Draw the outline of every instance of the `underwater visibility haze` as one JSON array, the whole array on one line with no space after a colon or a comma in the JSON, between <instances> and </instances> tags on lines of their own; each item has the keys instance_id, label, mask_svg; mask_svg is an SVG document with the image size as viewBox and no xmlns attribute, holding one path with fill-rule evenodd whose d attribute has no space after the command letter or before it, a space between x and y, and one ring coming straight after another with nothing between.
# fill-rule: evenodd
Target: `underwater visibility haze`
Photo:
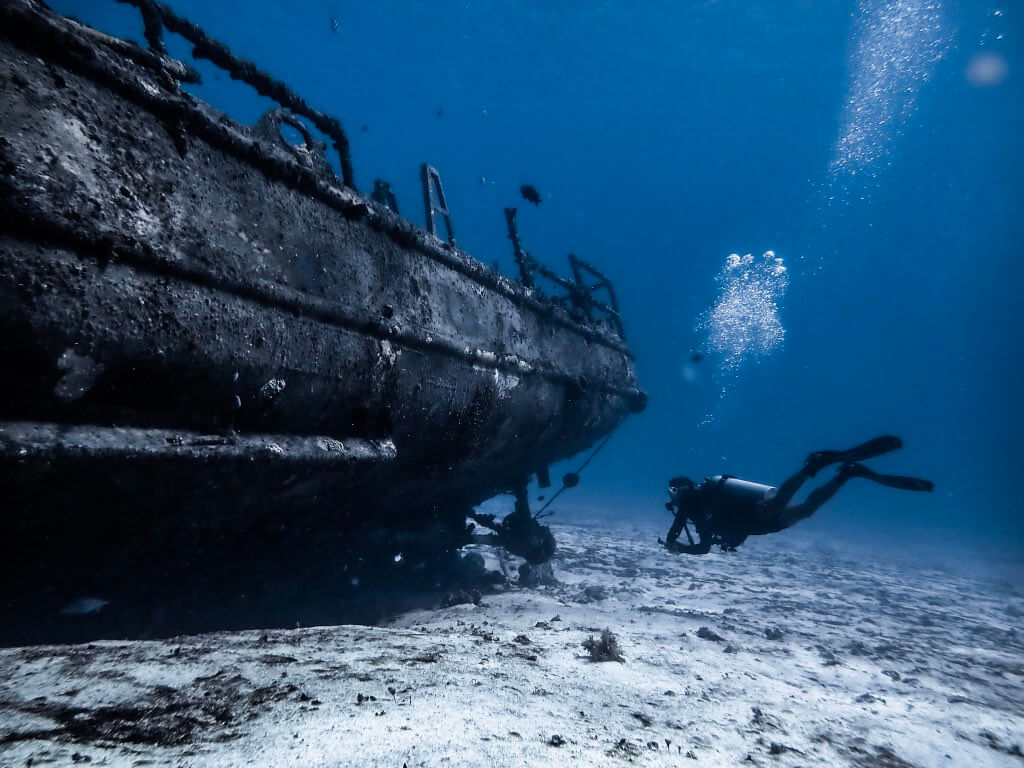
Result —
<instances>
[{"instance_id":1,"label":"underwater visibility haze","mask_svg":"<svg viewBox=\"0 0 1024 768\"><path fill-rule=\"evenodd\" d=\"M641 382L652 398L646 415L624 423L568 506L599 502L620 517L657 512L668 476L728 473L776 482L813 449L851 444L884 431L899 434L909 447L902 466L937 480L933 497L896 497L872 487L851 487L809 526L857 529L886 539L928 534L1020 559L1024 527L1016 508L1022 373L1017 288L1024 273L1013 247L1019 240L1022 173L1019 11L1009 4L916 0L768 4L722 1L691 3L450 3L175 3L177 11L297 90L313 105L339 116L349 133L360 186L369 190L375 177L389 180L406 215L421 223L418 164L426 160L441 171L461 248L515 276L501 208L519 205L521 237L531 254L554 265L572 251L614 278ZM202 97L242 122L255 122L270 103L201 61ZM724 270L730 254L759 256L767 250L783 261L789 282L740 297ZM143 42L136 10L110 2L53 2L58 11ZM545 198L536 208L519 196L523 184L533 184Z\"/></svg>"},{"instance_id":2,"label":"underwater visibility haze","mask_svg":"<svg viewBox=\"0 0 1024 768\"><path fill-rule=\"evenodd\" d=\"M504 210L513 207L522 249L561 275L572 253L612 282L632 365L595 383L609 397L586 418L567 418L549 489L532 480L526 496L501 495L478 506L472 521L498 532L468 548L503 581L441 596L428 607L393 583L373 626L307 630L281 621L259 627L234 614L183 624L181 631L250 629L165 641L176 625L145 618L116 631L96 622L118 610L116 596L85 592L50 614L45 635L19 624L4 643L133 638L107 652L91 646L54 646L51 671L31 671L27 651L4 651L0 761L75 754L130 765L111 743L170 761L194 757L193 765L337 765L622 764L734 765L744 759L849 766L1018 765L1024 740L1024 517L1021 513L1024 241L1024 9L1016 2L937 0L502 1L172 0L170 7L345 126L359 191L386 179L402 217L424 227L422 162L437 170L459 249L515 283L521 279ZM669 551L658 543L674 521L665 496L670 479L727 476L778 487L816 451L847 449L877 435L900 438L864 461L872 470L934 482L907 492L852 475L833 498L792 528L741 540L705 556ZM183 89L246 126L276 106L165 31L168 56L189 63L203 79ZM127 1L47 0L53 12L146 47L140 11ZM525 500L555 534L504 552L496 544L534 535L493 526ZM107 679L76 714L32 699L90 683ZM315 590L282 597L325 624L333 595ZM593 334L583 346L543 347L569 370L604 343ZM528 373L493 369L498 392L513 391ZM620 360L604 348L588 372L619 370ZM565 401L596 396L583 374ZM451 735L429 733L438 711L455 724ZM802 486L812 490L836 476L831 463ZM196 702L212 696L231 711L221 719ZM529 336L529 327L509 319L509 335ZM438 453L460 439L437 431ZM286 387L271 378L267 403ZM144 689L147 674L169 688ZM394 452L385 439L365 450ZM112 671L137 668L131 683ZM137 715L111 714L124 701ZM395 565L413 556L396 546Z\"/></svg>"}]
</instances>

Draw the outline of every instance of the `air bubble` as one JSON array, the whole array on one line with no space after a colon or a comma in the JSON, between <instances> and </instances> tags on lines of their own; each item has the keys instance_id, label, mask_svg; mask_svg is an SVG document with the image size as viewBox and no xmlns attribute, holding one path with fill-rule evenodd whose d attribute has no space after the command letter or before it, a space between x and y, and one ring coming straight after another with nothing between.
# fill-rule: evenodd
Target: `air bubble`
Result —
<instances>
[{"instance_id":1,"label":"air bubble","mask_svg":"<svg viewBox=\"0 0 1024 768\"><path fill-rule=\"evenodd\" d=\"M851 61L852 80L830 169L834 175L854 175L873 166L888 155L893 138L899 134L903 122L913 113L920 88L932 75L938 61L947 53L949 35L942 4L936 0L861 0L855 44Z\"/></svg>"},{"instance_id":2,"label":"air bubble","mask_svg":"<svg viewBox=\"0 0 1024 768\"><path fill-rule=\"evenodd\" d=\"M717 278L720 290L716 303L702 320L699 326L707 333L709 349L721 356L723 370L736 371L747 361L763 358L781 346L786 334L779 317L779 306L788 285L788 273L783 261L772 251L767 251L761 256L730 254Z\"/></svg>"}]
</instances>

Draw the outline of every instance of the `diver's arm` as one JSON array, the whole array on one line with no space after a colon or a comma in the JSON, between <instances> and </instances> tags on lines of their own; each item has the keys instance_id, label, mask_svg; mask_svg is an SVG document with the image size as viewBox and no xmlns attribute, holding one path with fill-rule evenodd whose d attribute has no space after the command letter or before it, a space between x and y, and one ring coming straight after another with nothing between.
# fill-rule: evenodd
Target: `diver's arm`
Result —
<instances>
[{"instance_id":1,"label":"diver's arm","mask_svg":"<svg viewBox=\"0 0 1024 768\"><path fill-rule=\"evenodd\" d=\"M672 552L681 554L700 555L706 554L710 551L711 545L710 539L696 544L682 545L677 542L669 541L664 542L665 548Z\"/></svg>"},{"instance_id":2,"label":"diver's arm","mask_svg":"<svg viewBox=\"0 0 1024 768\"><path fill-rule=\"evenodd\" d=\"M665 540L658 538L658 543L662 545L668 550L675 553L698 555L707 554L710 550L711 546L711 542L710 538L702 539L700 543L692 544L686 545L679 544L677 540L672 538Z\"/></svg>"},{"instance_id":3,"label":"diver's arm","mask_svg":"<svg viewBox=\"0 0 1024 768\"><path fill-rule=\"evenodd\" d=\"M709 552L711 544L710 539L701 533L701 542L695 544L687 524L687 520L692 513L693 502L683 504L673 496L665 506L670 511L674 510L675 516L672 524L664 542L659 537L658 542L671 551L679 553L700 555ZM684 532L690 545L682 545L678 543L679 535Z\"/></svg>"},{"instance_id":4,"label":"diver's arm","mask_svg":"<svg viewBox=\"0 0 1024 768\"><path fill-rule=\"evenodd\" d=\"M683 530L686 530L687 537L690 538L689 532L685 524L686 518L682 511L677 510L672 524L666 536L666 541L671 544L675 544ZM665 507L674 508L667 504Z\"/></svg>"}]
</instances>

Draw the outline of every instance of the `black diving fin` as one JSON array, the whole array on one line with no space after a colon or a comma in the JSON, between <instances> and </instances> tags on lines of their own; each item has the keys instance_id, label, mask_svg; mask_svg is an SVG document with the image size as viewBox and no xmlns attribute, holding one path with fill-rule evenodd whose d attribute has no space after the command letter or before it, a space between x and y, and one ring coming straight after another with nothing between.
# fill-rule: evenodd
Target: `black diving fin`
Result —
<instances>
[{"instance_id":1,"label":"black diving fin","mask_svg":"<svg viewBox=\"0 0 1024 768\"><path fill-rule=\"evenodd\" d=\"M831 464L838 463L855 463L879 456L898 449L902 447L902 439L889 435L882 435L845 451L826 450L810 454L805 462L805 468L810 477L814 477L818 471Z\"/></svg>"},{"instance_id":2,"label":"black diving fin","mask_svg":"<svg viewBox=\"0 0 1024 768\"><path fill-rule=\"evenodd\" d=\"M905 476L879 474L861 464L853 463L846 463L840 468L840 472L850 477L863 477L885 486L905 490L923 492L930 492L934 490L934 482L925 479Z\"/></svg>"}]
</instances>

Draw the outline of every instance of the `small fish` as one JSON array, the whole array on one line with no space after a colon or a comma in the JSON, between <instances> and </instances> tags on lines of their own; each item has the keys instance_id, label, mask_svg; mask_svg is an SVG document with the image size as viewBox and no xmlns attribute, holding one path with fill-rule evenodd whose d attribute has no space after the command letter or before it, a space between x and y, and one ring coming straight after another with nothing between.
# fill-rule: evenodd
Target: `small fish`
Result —
<instances>
[{"instance_id":1,"label":"small fish","mask_svg":"<svg viewBox=\"0 0 1024 768\"><path fill-rule=\"evenodd\" d=\"M360 128L362 132L367 132L368 130L368 124L364 123L362 124L361 124Z\"/></svg>"},{"instance_id":2,"label":"small fish","mask_svg":"<svg viewBox=\"0 0 1024 768\"><path fill-rule=\"evenodd\" d=\"M60 615L69 616L82 616L99 612L109 604L109 601L94 597L82 597L72 601L59 611Z\"/></svg>"},{"instance_id":3,"label":"small fish","mask_svg":"<svg viewBox=\"0 0 1024 768\"><path fill-rule=\"evenodd\" d=\"M700 352L694 353L691 357L692 363L699 363L703 360L703 356Z\"/></svg>"},{"instance_id":4,"label":"small fish","mask_svg":"<svg viewBox=\"0 0 1024 768\"><path fill-rule=\"evenodd\" d=\"M331 29L334 34L338 34L340 26L340 21L338 17L333 14L330 18L330 25Z\"/></svg>"},{"instance_id":5,"label":"small fish","mask_svg":"<svg viewBox=\"0 0 1024 768\"><path fill-rule=\"evenodd\" d=\"M436 111L436 117L440 119L443 115L443 108L439 107Z\"/></svg>"},{"instance_id":6,"label":"small fish","mask_svg":"<svg viewBox=\"0 0 1024 768\"><path fill-rule=\"evenodd\" d=\"M533 185L526 184L521 186L520 191L523 198L537 206L539 206L542 201L540 194Z\"/></svg>"}]
</instances>

